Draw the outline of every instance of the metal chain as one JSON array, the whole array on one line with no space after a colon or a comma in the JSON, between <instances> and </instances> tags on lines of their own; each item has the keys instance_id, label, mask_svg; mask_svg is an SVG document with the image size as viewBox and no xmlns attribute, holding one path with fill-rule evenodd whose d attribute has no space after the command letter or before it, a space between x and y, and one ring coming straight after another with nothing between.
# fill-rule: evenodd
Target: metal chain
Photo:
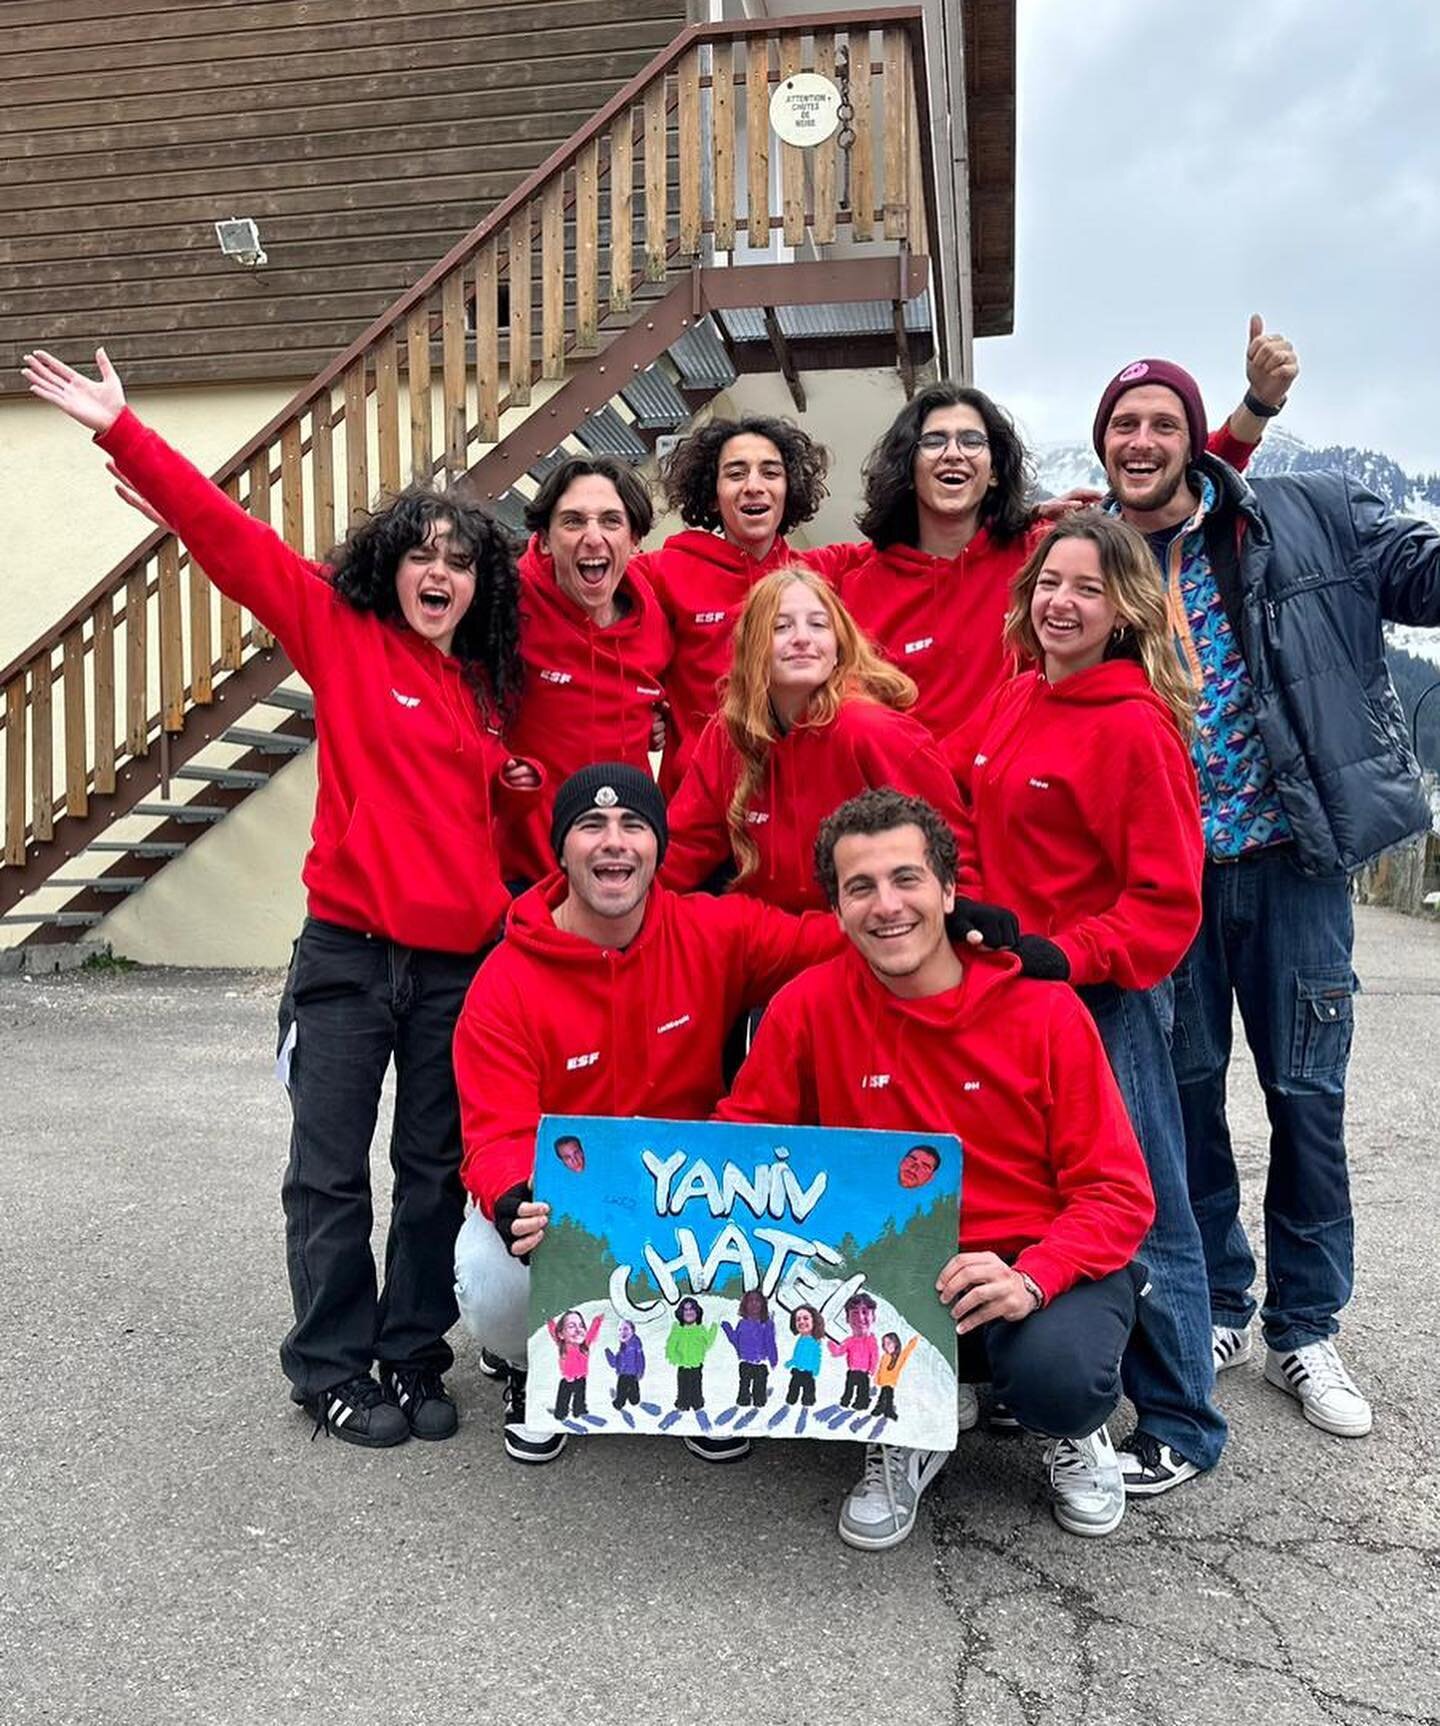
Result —
<instances>
[{"instance_id":1,"label":"metal chain","mask_svg":"<svg viewBox=\"0 0 1440 1726\"><path fill-rule=\"evenodd\" d=\"M854 110L850 97L849 54L848 44L841 44L837 51L837 74L840 98L837 114L839 125L836 142L841 153L842 176L838 209L845 211L850 209L851 151L857 137L853 126Z\"/></svg>"}]
</instances>

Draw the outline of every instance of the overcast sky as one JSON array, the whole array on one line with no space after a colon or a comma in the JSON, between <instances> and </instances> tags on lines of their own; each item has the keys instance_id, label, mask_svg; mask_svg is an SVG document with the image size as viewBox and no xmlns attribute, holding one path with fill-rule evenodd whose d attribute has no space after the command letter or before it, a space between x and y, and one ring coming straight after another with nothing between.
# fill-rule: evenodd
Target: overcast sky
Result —
<instances>
[{"instance_id":1,"label":"overcast sky","mask_svg":"<svg viewBox=\"0 0 1440 1726\"><path fill-rule=\"evenodd\" d=\"M1213 423L1234 405L1243 387L1243 342L1252 309L1295 342L1304 368L1284 422L1311 444L1346 443L1380 449L1413 472L1440 468L1440 0L1218 0L1199 8L1121 0L1019 0L1016 335L977 343L977 381L1014 411L1035 443L1087 439L1099 388L1123 363L1146 354L1176 359L1198 375Z\"/></svg>"}]
</instances>

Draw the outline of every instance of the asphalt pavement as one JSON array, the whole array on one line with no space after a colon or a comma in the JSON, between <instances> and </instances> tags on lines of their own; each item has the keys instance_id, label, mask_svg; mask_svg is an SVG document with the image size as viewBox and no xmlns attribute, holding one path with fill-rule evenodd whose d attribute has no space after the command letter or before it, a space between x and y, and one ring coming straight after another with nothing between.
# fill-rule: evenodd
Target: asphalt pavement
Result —
<instances>
[{"instance_id":1,"label":"asphalt pavement","mask_svg":"<svg viewBox=\"0 0 1440 1726\"><path fill-rule=\"evenodd\" d=\"M883 1555L850 1552L833 1529L861 1456L850 1444L768 1443L738 1467L707 1467L670 1440L594 1438L540 1470L510 1464L499 1448L499 1397L462 1336L452 1380L464 1421L455 1440L372 1453L320 1437L288 1399L275 1351L289 1320L278 1197L288 1113L272 1069L278 974L143 970L0 978L0 1203L4 1203L4 1430L0 1464L0 1717L6 1726L434 1722L861 1726L891 1718L920 1726L1237 1726L1440 1721L1440 1278L1440 926L1370 909L1358 912L1359 997L1349 1113L1360 1274L1341 1343L1377 1408L1373 1436L1355 1442L1324 1436L1260 1376L1261 1355L1221 1380L1233 1439L1214 1474L1131 1511L1108 1540L1067 1537L1049 1517L1038 1444L979 1431L962 1437L907 1546ZM1254 1220L1263 1180L1264 1116L1247 1062L1238 1061L1232 1107Z\"/></svg>"}]
</instances>

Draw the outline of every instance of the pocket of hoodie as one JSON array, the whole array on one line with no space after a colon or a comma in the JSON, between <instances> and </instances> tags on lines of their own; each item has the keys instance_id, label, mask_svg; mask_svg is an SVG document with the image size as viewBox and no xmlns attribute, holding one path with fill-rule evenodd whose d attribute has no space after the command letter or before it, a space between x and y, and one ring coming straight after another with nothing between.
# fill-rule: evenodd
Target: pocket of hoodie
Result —
<instances>
[{"instance_id":1,"label":"pocket of hoodie","mask_svg":"<svg viewBox=\"0 0 1440 1726\"><path fill-rule=\"evenodd\" d=\"M330 865L348 885L351 897L367 899L384 918L384 935L404 946L466 952L477 950L489 936L501 912L493 901L505 899L488 851L479 851L471 837L439 816L427 816L423 822L409 812L360 799Z\"/></svg>"}]
</instances>

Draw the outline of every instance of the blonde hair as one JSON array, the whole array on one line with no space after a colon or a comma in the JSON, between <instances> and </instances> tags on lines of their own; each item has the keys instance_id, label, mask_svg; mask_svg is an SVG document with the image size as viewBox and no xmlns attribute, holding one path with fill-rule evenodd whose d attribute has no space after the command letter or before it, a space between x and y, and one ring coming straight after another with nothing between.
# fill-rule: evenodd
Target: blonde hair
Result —
<instances>
[{"instance_id":1,"label":"blonde hair","mask_svg":"<svg viewBox=\"0 0 1440 1726\"><path fill-rule=\"evenodd\" d=\"M1069 514L1054 525L1014 578L1003 638L1018 656L1044 663L1044 653L1031 622L1031 604L1040 573L1055 544L1067 539L1082 539L1095 546L1108 600L1114 605L1121 634L1107 645L1105 659L1130 658L1138 662L1152 687L1170 709L1183 736L1188 739L1194 729L1195 689L1177 657L1167 589L1147 539L1119 518L1091 508Z\"/></svg>"},{"instance_id":2,"label":"blonde hair","mask_svg":"<svg viewBox=\"0 0 1440 1726\"><path fill-rule=\"evenodd\" d=\"M745 822L749 803L762 783L771 749L782 733L769 699L775 623L786 588L797 582L806 587L827 612L836 640L836 663L825 682L811 694L805 714L797 723L822 729L833 722L846 699L866 698L896 709L911 706L918 695L915 683L880 657L828 584L815 573L799 565L787 565L769 573L750 590L736 627L731 668L723 686L721 718L740 760L740 772L727 811L727 824L740 879L758 866L759 853Z\"/></svg>"}]
</instances>

